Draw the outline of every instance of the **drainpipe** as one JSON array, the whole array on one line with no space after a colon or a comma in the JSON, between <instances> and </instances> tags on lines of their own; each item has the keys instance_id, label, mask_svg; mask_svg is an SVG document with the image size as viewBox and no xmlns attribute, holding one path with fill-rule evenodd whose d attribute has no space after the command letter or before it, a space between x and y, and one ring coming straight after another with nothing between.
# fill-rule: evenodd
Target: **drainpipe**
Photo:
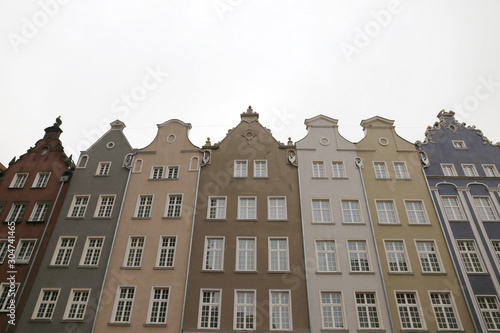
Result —
<instances>
[{"instance_id":1,"label":"drainpipe","mask_svg":"<svg viewBox=\"0 0 500 333\"><path fill-rule=\"evenodd\" d=\"M51 210L39 242L35 252L25 279L25 282L18 295L18 300L20 301L33 267L42 244L47 230L54 212L56 206L61 192L63 187L65 183L69 181L69 178L65 178L63 175L60 180L60 186L53 205L52 206ZM4 332L8 332L10 327L10 323L8 323ZM17 304L16 302L15 309L17 309Z\"/></svg>"},{"instance_id":2,"label":"drainpipe","mask_svg":"<svg viewBox=\"0 0 500 333\"><path fill-rule=\"evenodd\" d=\"M355 159L355 164L359 171L361 181L363 190L369 218L371 231L374 244L377 257L377 262L380 274L381 282L383 287L386 304L389 317L389 321L391 326L391 332L395 332L393 323L392 318L391 310L389 304L385 281L380 261L380 255L377 244L374 230L372 217L366 190L362 171L363 163L361 158L357 157Z\"/></svg>"}]
</instances>

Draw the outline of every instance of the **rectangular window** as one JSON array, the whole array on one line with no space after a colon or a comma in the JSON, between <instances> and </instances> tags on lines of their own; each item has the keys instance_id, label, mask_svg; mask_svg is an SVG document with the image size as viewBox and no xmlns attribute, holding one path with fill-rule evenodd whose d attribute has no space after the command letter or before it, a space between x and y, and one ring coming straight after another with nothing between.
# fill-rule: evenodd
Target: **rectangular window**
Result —
<instances>
[{"instance_id":1,"label":"rectangular window","mask_svg":"<svg viewBox=\"0 0 500 333\"><path fill-rule=\"evenodd\" d=\"M224 248L224 237L205 237L205 244L203 270L223 270Z\"/></svg>"},{"instance_id":2,"label":"rectangular window","mask_svg":"<svg viewBox=\"0 0 500 333\"><path fill-rule=\"evenodd\" d=\"M126 255L123 266L128 267L140 267L141 265L142 257L144 249L145 241L145 236L130 236L128 242L126 253Z\"/></svg>"},{"instance_id":3,"label":"rectangular window","mask_svg":"<svg viewBox=\"0 0 500 333\"><path fill-rule=\"evenodd\" d=\"M76 241L76 237L59 237L59 239L51 261L51 265L62 266L68 266L71 258L72 254Z\"/></svg>"},{"instance_id":4,"label":"rectangular window","mask_svg":"<svg viewBox=\"0 0 500 333\"><path fill-rule=\"evenodd\" d=\"M395 171L396 179L410 179L409 174L407 170L405 162L393 162L394 169Z\"/></svg>"},{"instance_id":5,"label":"rectangular window","mask_svg":"<svg viewBox=\"0 0 500 333\"><path fill-rule=\"evenodd\" d=\"M68 217L83 218L89 201L90 196L88 195L74 195L73 200L69 210Z\"/></svg>"},{"instance_id":6,"label":"rectangular window","mask_svg":"<svg viewBox=\"0 0 500 333\"><path fill-rule=\"evenodd\" d=\"M462 164L462 168L464 172L465 176L469 177L473 177L478 176L477 172L474 165L472 164Z\"/></svg>"},{"instance_id":7,"label":"rectangular window","mask_svg":"<svg viewBox=\"0 0 500 333\"><path fill-rule=\"evenodd\" d=\"M406 251L403 241L384 241L385 248L390 272L409 272L409 267L407 258Z\"/></svg>"},{"instance_id":8,"label":"rectangular window","mask_svg":"<svg viewBox=\"0 0 500 333\"><path fill-rule=\"evenodd\" d=\"M431 292L430 295L431 302L436 321L438 325L438 329L442 330L446 329L453 330L458 330L460 327L456 313L454 303L450 292Z\"/></svg>"},{"instance_id":9,"label":"rectangular window","mask_svg":"<svg viewBox=\"0 0 500 333\"><path fill-rule=\"evenodd\" d=\"M151 213L153 200L153 196L151 195L139 195L137 205L135 216L135 217L140 218L149 218L151 217Z\"/></svg>"},{"instance_id":10,"label":"rectangular window","mask_svg":"<svg viewBox=\"0 0 500 333\"><path fill-rule=\"evenodd\" d=\"M370 268L366 243L366 241L347 241L348 247L348 253L350 264L350 268L351 272L366 272L370 271Z\"/></svg>"},{"instance_id":11,"label":"rectangular window","mask_svg":"<svg viewBox=\"0 0 500 333\"><path fill-rule=\"evenodd\" d=\"M85 245L80 262L80 265L89 266L96 266L98 265L104 242L104 237L87 237Z\"/></svg>"},{"instance_id":12,"label":"rectangular window","mask_svg":"<svg viewBox=\"0 0 500 333\"><path fill-rule=\"evenodd\" d=\"M268 254L269 258L268 267L269 271L289 271L288 249L288 245L287 238L269 238L269 252Z\"/></svg>"},{"instance_id":13,"label":"rectangular window","mask_svg":"<svg viewBox=\"0 0 500 333\"><path fill-rule=\"evenodd\" d=\"M51 174L50 172L38 172L32 185L32 188L44 188L46 187Z\"/></svg>"},{"instance_id":14,"label":"rectangular window","mask_svg":"<svg viewBox=\"0 0 500 333\"><path fill-rule=\"evenodd\" d=\"M460 254L467 273L484 273L485 269L482 261L476 247L475 241L471 240L458 240L457 242Z\"/></svg>"},{"instance_id":15,"label":"rectangular window","mask_svg":"<svg viewBox=\"0 0 500 333\"><path fill-rule=\"evenodd\" d=\"M160 238L159 247L156 264L156 267L174 267L174 263L177 237L175 236L161 236Z\"/></svg>"},{"instance_id":16,"label":"rectangular window","mask_svg":"<svg viewBox=\"0 0 500 333\"><path fill-rule=\"evenodd\" d=\"M441 166L443 173L444 176L457 176L457 174L453 164L441 164Z\"/></svg>"},{"instance_id":17,"label":"rectangular window","mask_svg":"<svg viewBox=\"0 0 500 333\"><path fill-rule=\"evenodd\" d=\"M287 219L286 198L284 197L268 197L268 219L271 220L285 220Z\"/></svg>"},{"instance_id":18,"label":"rectangular window","mask_svg":"<svg viewBox=\"0 0 500 333\"><path fill-rule=\"evenodd\" d=\"M264 178L268 177L267 164L267 160L255 160L254 163L254 178Z\"/></svg>"},{"instance_id":19,"label":"rectangular window","mask_svg":"<svg viewBox=\"0 0 500 333\"><path fill-rule=\"evenodd\" d=\"M391 200L376 200L377 216L378 214L379 223L384 224L399 224L399 223L395 209L394 202Z\"/></svg>"},{"instance_id":20,"label":"rectangular window","mask_svg":"<svg viewBox=\"0 0 500 333\"><path fill-rule=\"evenodd\" d=\"M342 306L342 297L340 292L321 292L321 307L322 329L340 329L345 328L343 311Z\"/></svg>"},{"instance_id":21,"label":"rectangular window","mask_svg":"<svg viewBox=\"0 0 500 333\"><path fill-rule=\"evenodd\" d=\"M226 215L226 198L224 197L210 197L209 200L208 214L207 214L209 219L225 219Z\"/></svg>"},{"instance_id":22,"label":"rectangular window","mask_svg":"<svg viewBox=\"0 0 500 333\"><path fill-rule=\"evenodd\" d=\"M162 166L153 166L152 168L151 175L151 179L162 179L163 177L164 167Z\"/></svg>"},{"instance_id":23,"label":"rectangular window","mask_svg":"<svg viewBox=\"0 0 500 333\"><path fill-rule=\"evenodd\" d=\"M29 219L29 221L36 222L42 222L44 221L48 211L50 203L46 202L36 202L31 215Z\"/></svg>"},{"instance_id":24,"label":"rectangular window","mask_svg":"<svg viewBox=\"0 0 500 333\"><path fill-rule=\"evenodd\" d=\"M375 174L376 179L388 179L389 177L387 170L386 163L384 162L373 162L374 166Z\"/></svg>"},{"instance_id":25,"label":"rectangular window","mask_svg":"<svg viewBox=\"0 0 500 333\"><path fill-rule=\"evenodd\" d=\"M313 170L313 178L323 178L327 177L325 175L324 162L320 161L314 161L312 162Z\"/></svg>"},{"instance_id":26,"label":"rectangular window","mask_svg":"<svg viewBox=\"0 0 500 333\"><path fill-rule=\"evenodd\" d=\"M452 140L453 147L456 149L465 149L467 148L465 142L462 140Z\"/></svg>"},{"instance_id":27,"label":"rectangular window","mask_svg":"<svg viewBox=\"0 0 500 333\"><path fill-rule=\"evenodd\" d=\"M474 202L479 214L480 219L483 221L487 221L498 220L498 219L497 215L492 205L489 197L474 197Z\"/></svg>"},{"instance_id":28,"label":"rectangular window","mask_svg":"<svg viewBox=\"0 0 500 333\"><path fill-rule=\"evenodd\" d=\"M380 328L380 324L377 306L377 302L375 293L371 292L356 292L355 294L356 308L358 320L359 328L365 328L369 329Z\"/></svg>"},{"instance_id":29,"label":"rectangular window","mask_svg":"<svg viewBox=\"0 0 500 333\"><path fill-rule=\"evenodd\" d=\"M335 240L318 240L314 243L316 244L317 268L317 272L337 272L338 270L335 245Z\"/></svg>"},{"instance_id":30,"label":"rectangular window","mask_svg":"<svg viewBox=\"0 0 500 333\"><path fill-rule=\"evenodd\" d=\"M416 241L416 247L419 259L421 266L423 272L428 273L438 273L442 271L440 260L438 253L437 248L434 241Z\"/></svg>"},{"instance_id":31,"label":"rectangular window","mask_svg":"<svg viewBox=\"0 0 500 333\"><path fill-rule=\"evenodd\" d=\"M220 316L221 290L201 290L200 299L200 303L198 325L199 329L207 328L212 329L219 329Z\"/></svg>"},{"instance_id":32,"label":"rectangular window","mask_svg":"<svg viewBox=\"0 0 500 333\"><path fill-rule=\"evenodd\" d=\"M167 177L169 179L178 179L179 177L179 166L168 166L168 170Z\"/></svg>"},{"instance_id":33,"label":"rectangular window","mask_svg":"<svg viewBox=\"0 0 500 333\"><path fill-rule=\"evenodd\" d=\"M332 221L330 209L330 201L327 199L313 199L312 202L312 222L315 223L331 223Z\"/></svg>"},{"instance_id":34,"label":"rectangular window","mask_svg":"<svg viewBox=\"0 0 500 333\"><path fill-rule=\"evenodd\" d=\"M270 291L270 322L271 330L292 330L291 315L291 308L290 291Z\"/></svg>"},{"instance_id":35,"label":"rectangular window","mask_svg":"<svg viewBox=\"0 0 500 333\"><path fill-rule=\"evenodd\" d=\"M102 176L107 175L109 174L111 162L99 162L98 167L96 173L96 175Z\"/></svg>"},{"instance_id":36,"label":"rectangular window","mask_svg":"<svg viewBox=\"0 0 500 333\"><path fill-rule=\"evenodd\" d=\"M148 317L147 324L167 324L167 316L169 296L170 287L152 287L150 300L148 312Z\"/></svg>"},{"instance_id":37,"label":"rectangular window","mask_svg":"<svg viewBox=\"0 0 500 333\"><path fill-rule=\"evenodd\" d=\"M407 200L409 201L405 201L405 205L410 225L411 224L428 224L427 216L425 211L424 208L423 202L419 200L420 201L411 201Z\"/></svg>"},{"instance_id":38,"label":"rectangular window","mask_svg":"<svg viewBox=\"0 0 500 333\"><path fill-rule=\"evenodd\" d=\"M248 173L248 161L244 160L235 160L234 163L234 177L247 177Z\"/></svg>"},{"instance_id":39,"label":"rectangular window","mask_svg":"<svg viewBox=\"0 0 500 333\"><path fill-rule=\"evenodd\" d=\"M362 219L361 214L359 202L358 200L342 200L341 202L342 208L343 222L346 223L363 223Z\"/></svg>"},{"instance_id":40,"label":"rectangular window","mask_svg":"<svg viewBox=\"0 0 500 333\"><path fill-rule=\"evenodd\" d=\"M94 217L103 218L109 218L111 217L114 204L115 200L115 195L100 195L96 209L94 215Z\"/></svg>"},{"instance_id":41,"label":"rectangular window","mask_svg":"<svg viewBox=\"0 0 500 333\"><path fill-rule=\"evenodd\" d=\"M486 176L489 177L499 177L499 174L496 168L496 166L491 164L492 165L483 165L483 169Z\"/></svg>"},{"instance_id":42,"label":"rectangular window","mask_svg":"<svg viewBox=\"0 0 500 333\"><path fill-rule=\"evenodd\" d=\"M33 252L35 247L36 241L36 239L20 239L17 245L16 252L16 264L26 264L28 263Z\"/></svg>"},{"instance_id":43,"label":"rectangular window","mask_svg":"<svg viewBox=\"0 0 500 333\"><path fill-rule=\"evenodd\" d=\"M12 221L16 222L17 223L21 222L21 220L25 211L27 207L27 203L24 203L14 202L11 207L11 209L6 219L7 222Z\"/></svg>"},{"instance_id":44,"label":"rectangular window","mask_svg":"<svg viewBox=\"0 0 500 333\"><path fill-rule=\"evenodd\" d=\"M333 161L332 164L332 177L335 178L345 178L346 176L344 167L344 163L340 161Z\"/></svg>"},{"instance_id":45,"label":"rectangular window","mask_svg":"<svg viewBox=\"0 0 500 333\"><path fill-rule=\"evenodd\" d=\"M18 289L20 284L19 283L15 283L13 287L14 289L11 290L11 284L9 283L1 283L0 286L0 313L7 312L9 312L9 307L11 303L11 300L14 300Z\"/></svg>"},{"instance_id":46,"label":"rectangular window","mask_svg":"<svg viewBox=\"0 0 500 333\"><path fill-rule=\"evenodd\" d=\"M488 330L496 331L500 331L500 311L498 301L496 296L477 296L477 300L482 314L483 319L486 325Z\"/></svg>"},{"instance_id":47,"label":"rectangular window","mask_svg":"<svg viewBox=\"0 0 500 333\"><path fill-rule=\"evenodd\" d=\"M69 320L83 320L85 315L85 311L88 303L90 293L90 289L85 289L81 290L77 289L72 289L70 294L64 315L62 319Z\"/></svg>"},{"instance_id":48,"label":"rectangular window","mask_svg":"<svg viewBox=\"0 0 500 333\"><path fill-rule=\"evenodd\" d=\"M9 187L10 188L23 188L25 184L28 177L29 173L16 173Z\"/></svg>"},{"instance_id":49,"label":"rectangular window","mask_svg":"<svg viewBox=\"0 0 500 333\"><path fill-rule=\"evenodd\" d=\"M235 290L234 307L234 330L254 330L255 326L256 316L255 317L256 310L255 295L255 291L239 290Z\"/></svg>"},{"instance_id":50,"label":"rectangular window","mask_svg":"<svg viewBox=\"0 0 500 333\"><path fill-rule=\"evenodd\" d=\"M2 213L4 208L5 208L6 202L0 202L0 215Z\"/></svg>"},{"instance_id":51,"label":"rectangular window","mask_svg":"<svg viewBox=\"0 0 500 333\"><path fill-rule=\"evenodd\" d=\"M448 220L464 220L465 218L461 207L457 196L442 196L441 198L443 203L444 209Z\"/></svg>"},{"instance_id":52,"label":"rectangular window","mask_svg":"<svg viewBox=\"0 0 500 333\"><path fill-rule=\"evenodd\" d=\"M396 300L402 329L420 329L424 328L423 326L422 319L419 302L417 296L415 292L396 292Z\"/></svg>"},{"instance_id":53,"label":"rectangular window","mask_svg":"<svg viewBox=\"0 0 500 333\"><path fill-rule=\"evenodd\" d=\"M32 316L32 319L51 319L58 299L60 289L53 290L55 289L42 289L39 295L35 309Z\"/></svg>"},{"instance_id":54,"label":"rectangular window","mask_svg":"<svg viewBox=\"0 0 500 333\"><path fill-rule=\"evenodd\" d=\"M237 249L236 260L236 270L241 271L256 271L256 238L249 238L237 237L236 244Z\"/></svg>"},{"instance_id":55,"label":"rectangular window","mask_svg":"<svg viewBox=\"0 0 500 333\"><path fill-rule=\"evenodd\" d=\"M182 194L169 194L167 198L167 202L168 202L166 211L165 213L166 217L175 218L179 218L181 217L182 205L182 198L183 198Z\"/></svg>"},{"instance_id":56,"label":"rectangular window","mask_svg":"<svg viewBox=\"0 0 500 333\"><path fill-rule=\"evenodd\" d=\"M0 242L0 264L2 264L7 254L8 248L8 243L7 239L1 239Z\"/></svg>"},{"instance_id":57,"label":"rectangular window","mask_svg":"<svg viewBox=\"0 0 500 333\"><path fill-rule=\"evenodd\" d=\"M493 243L492 244L497 258L500 264L500 241L496 240L491 242ZM1 259L1 256L0 258ZM1 264L1 261L0 262Z\"/></svg>"},{"instance_id":58,"label":"rectangular window","mask_svg":"<svg viewBox=\"0 0 500 333\"><path fill-rule=\"evenodd\" d=\"M239 197L238 200L238 219L249 219L253 220L256 219L256 197Z\"/></svg>"},{"instance_id":59,"label":"rectangular window","mask_svg":"<svg viewBox=\"0 0 500 333\"><path fill-rule=\"evenodd\" d=\"M113 310L112 318L111 322L116 323L129 323L130 321L133 304L134 299L135 295L135 286L119 286L117 291L117 295L115 297L115 302Z\"/></svg>"}]
</instances>

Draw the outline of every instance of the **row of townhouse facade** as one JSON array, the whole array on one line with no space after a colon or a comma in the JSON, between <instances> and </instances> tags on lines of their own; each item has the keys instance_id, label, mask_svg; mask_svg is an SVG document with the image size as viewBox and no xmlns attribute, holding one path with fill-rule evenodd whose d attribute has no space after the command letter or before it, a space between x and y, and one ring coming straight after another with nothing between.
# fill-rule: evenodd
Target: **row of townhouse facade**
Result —
<instances>
[{"instance_id":1,"label":"row of townhouse facade","mask_svg":"<svg viewBox=\"0 0 500 333\"><path fill-rule=\"evenodd\" d=\"M306 120L307 136L296 142L279 143L259 121L259 114L249 108L221 142L195 146L189 139L190 124L174 119L158 125L156 138L143 149L133 149L123 132L125 124L118 120L111 123L109 131L79 156L75 164L65 153L59 140L61 120L57 120L33 148L1 170L0 191L0 329L6 332L242 332L500 332L500 203L499 145L491 143L478 129L458 122L452 112L440 111L437 123L427 129L424 142L410 143L395 133L394 121L376 116L360 122L366 136L356 144L340 136L337 119L321 115Z\"/></svg>"}]
</instances>

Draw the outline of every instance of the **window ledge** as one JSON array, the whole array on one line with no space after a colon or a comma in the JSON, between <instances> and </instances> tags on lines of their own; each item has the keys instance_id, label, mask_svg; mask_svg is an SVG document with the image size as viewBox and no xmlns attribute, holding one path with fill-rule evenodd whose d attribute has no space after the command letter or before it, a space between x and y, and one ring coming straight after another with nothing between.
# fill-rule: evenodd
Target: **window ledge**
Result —
<instances>
[{"instance_id":1,"label":"window ledge","mask_svg":"<svg viewBox=\"0 0 500 333\"><path fill-rule=\"evenodd\" d=\"M84 215L83 217L77 217L67 216L66 219L71 220L83 220L85 219Z\"/></svg>"},{"instance_id":2,"label":"window ledge","mask_svg":"<svg viewBox=\"0 0 500 333\"><path fill-rule=\"evenodd\" d=\"M354 225L363 226L367 224L364 222L342 222L342 225Z\"/></svg>"},{"instance_id":3,"label":"window ledge","mask_svg":"<svg viewBox=\"0 0 500 333\"><path fill-rule=\"evenodd\" d=\"M93 175L96 177L107 177L110 175L108 174L104 174L100 175L98 174Z\"/></svg>"},{"instance_id":4,"label":"window ledge","mask_svg":"<svg viewBox=\"0 0 500 333\"><path fill-rule=\"evenodd\" d=\"M234 270L233 272L237 274L258 274L258 271L256 270L250 270L246 271L242 270Z\"/></svg>"},{"instance_id":5,"label":"window ledge","mask_svg":"<svg viewBox=\"0 0 500 333\"><path fill-rule=\"evenodd\" d=\"M289 222L289 219L268 219L265 221L270 222Z\"/></svg>"},{"instance_id":6,"label":"window ledge","mask_svg":"<svg viewBox=\"0 0 500 333\"><path fill-rule=\"evenodd\" d=\"M31 224L42 224L46 222L42 220L29 220L27 221L26 222L26 223Z\"/></svg>"},{"instance_id":7,"label":"window ledge","mask_svg":"<svg viewBox=\"0 0 500 333\"><path fill-rule=\"evenodd\" d=\"M41 319L33 318L29 320L29 322L46 323L51 323L53 322L52 319L45 319L39 318Z\"/></svg>"},{"instance_id":8,"label":"window ledge","mask_svg":"<svg viewBox=\"0 0 500 333\"><path fill-rule=\"evenodd\" d=\"M181 216L177 217L178 216L174 217L163 216L162 219L165 220L180 220L182 217Z\"/></svg>"},{"instance_id":9,"label":"window ledge","mask_svg":"<svg viewBox=\"0 0 500 333\"><path fill-rule=\"evenodd\" d=\"M331 328L326 328L324 329L320 329L320 332L330 332L345 333L349 333L349 330L344 328L337 328L339 329Z\"/></svg>"},{"instance_id":10,"label":"window ledge","mask_svg":"<svg viewBox=\"0 0 500 333\"><path fill-rule=\"evenodd\" d=\"M391 180L393 179L389 177L387 178L375 178L375 180L381 180L384 181Z\"/></svg>"},{"instance_id":11,"label":"window ledge","mask_svg":"<svg viewBox=\"0 0 500 333\"><path fill-rule=\"evenodd\" d=\"M130 219L135 220L151 220L151 217L133 217Z\"/></svg>"},{"instance_id":12,"label":"window ledge","mask_svg":"<svg viewBox=\"0 0 500 333\"><path fill-rule=\"evenodd\" d=\"M110 326L124 326L129 327L132 325L129 323L116 323L108 322L107 325Z\"/></svg>"},{"instance_id":13,"label":"window ledge","mask_svg":"<svg viewBox=\"0 0 500 333\"><path fill-rule=\"evenodd\" d=\"M165 323L146 323L142 325L145 327L167 327L167 324Z\"/></svg>"},{"instance_id":14,"label":"window ledge","mask_svg":"<svg viewBox=\"0 0 500 333\"><path fill-rule=\"evenodd\" d=\"M69 322L67 323L72 322L84 322L84 319L68 319L63 318L63 319L59 321L63 323Z\"/></svg>"},{"instance_id":15,"label":"window ledge","mask_svg":"<svg viewBox=\"0 0 500 333\"><path fill-rule=\"evenodd\" d=\"M213 270L203 269L201 270L200 271L200 272L205 273L224 273L226 272L222 269L223 270Z\"/></svg>"},{"instance_id":16,"label":"window ledge","mask_svg":"<svg viewBox=\"0 0 500 333\"><path fill-rule=\"evenodd\" d=\"M408 226L415 226L428 227L433 225L430 223L408 223Z\"/></svg>"},{"instance_id":17,"label":"window ledge","mask_svg":"<svg viewBox=\"0 0 500 333\"><path fill-rule=\"evenodd\" d=\"M396 180L401 181L410 181L413 179L409 178L396 178Z\"/></svg>"},{"instance_id":18,"label":"window ledge","mask_svg":"<svg viewBox=\"0 0 500 333\"><path fill-rule=\"evenodd\" d=\"M234 221L239 222L258 222L258 219L237 219Z\"/></svg>"},{"instance_id":19,"label":"window ledge","mask_svg":"<svg viewBox=\"0 0 500 333\"><path fill-rule=\"evenodd\" d=\"M347 180L349 178L347 177L332 177L331 179L343 180Z\"/></svg>"},{"instance_id":20,"label":"window ledge","mask_svg":"<svg viewBox=\"0 0 500 333\"><path fill-rule=\"evenodd\" d=\"M408 271L410 272L393 272L389 271L388 274L391 275L414 275L414 272Z\"/></svg>"},{"instance_id":21,"label":"window ledge","mask_svg":"<svg viewBox=\"0 0 500 333\"><path fill-rule=\"evenodd\" d=\"M445 272L421 272L421 275L427 275L425 276L432 275L439 275L443 276L448 274Z\"/></svg>"},{"instance_id":22,"label":"window ledge","mask_svg":"<svg viewBox=\"0 0 500 333\"><path fill-rule=\"evenodd\" d=\"M270 274L291 274L292 272L290 270L276 271L267 270L267 273Z\"/></svg>"},{"instance_id":23,"label":"window ledge","mask_svg":"<svg viewBox=\"0 0 500 333\"><path fill-rule=\"evenodd\" d=\"M373 271L359 271L361 272L355 271L350 271L349 274L358 275L366 275L375 274L375 272Z\"/></svg>"},{"instance_id":24,"label":"window ledge","mask_svg":"<svg viewBox=\"0 0 500 333\"><path fill-rule=\"evenodd\" d=\"M382 226L402 226L402 224L400 223L379 223L381 222L377 223L377 225Z\"/></svg>"},{"instance_id":25,"label":"window ledge","mask_svg":"<svg viewBox=\"0 0 500 333\"><path fill-rule=\"evenodd\" d=\"M95 217L95 216L90 219L95 220L110 220L112 219L111 215L110 217Z\"/></svg>"},{"instance_id":26,"label":"window ledge","mask_svg":"<svg viewBox=\"0 0 500 333\"><path fill-rule=\"evenodd\" d=\"M253 179L269 179L269 177L268 176L262 177L255 177L254 175Z\"/></svg>"},{"instance_id":27,"label":"window ledge","mask_svg":"<svg viewBox=\"0 0 500 333\"><path fill-rule=\"evenodd\" d=\"M172 181L179 180L179 178L148 178L148 181Z\"/></svg>"},{"instance_id":28,"label":"window ledge","mask_svg":"<svg viewBox=\"0 0 500 333\"><path fill-rule=\"evenodd\" d=\"M153 270L173 270L176 268L172 266L173 267L165 267L155 266L154 265Z\"/></svg>"},{"instance_id":29,"label":"window ledge","mask_svg":"<svg viewBox=\"0 0 500 333\"><path fill-rule=\"evenodd\" d=\"M335 222L311 222L311 225L335 225Z\"/></svg>"},{"instance_id":30,"label":"window ledge","mask_svg":"<svg viewBox=\"0 0 500 333\"><path fill-rule=\"evenodd\" d=\"M375 329L357 329L357 332L360 333L369 333L374 332L379 333L386 332L386 330L385 329L381 329L377 328Z\"/></svg>"},{"instance_id":31,"label":"window ledge","mask_svg":"<svg viewBox=\"0 0 500 333\"><path fill-rule=\"evenodd\" d=\"M401 329L400 333L401 332L406 333L406 332L419 333L425 333L430 332L429 330L425 329Z\"/></svg>"},{"instance_id":32,"label":"window ledge","mask_svg":"<svg viewBox=\"0 0 500 333\"><path fill-rule=\"evenodd\" d=\"M318 275L340 275L343 273L340 271L316 271L315 273Z\"/></svg>"},{"instance_id":33,"label":"window ledge","mask_svg":"<svg viewBox=\"0 0 500 333\"><path fill-rule=\"evenodd\" d=\"M67 265L56 265L52 264L47 267L52 268L69 268L69 264Z\"/></svg>"},{"instance_id":34,"label":"window ledge","mask_svg":"<svg viewBox=\"0 0 500 333\"><path fill-rule=\"evenodd\" d=\"M487 272L466 272L467 275L472 276L488 276L491 275Z\"/></svg>"},{"instance_id":35,"label":"window ledge","mask_svg":"<svg viewBox=\"0 0 500 333\"><path fill-rule=\"evenodd\" d=\"M139 270L143 268L141 267L135 267L121 266L120 269L127 270Z\"/></svg>"},{"instance_id":36,"label":"window ledge","mask_svg":"<svg viewBox=\"0 0 500 333\"><path fill-rule=\"evenodd\" d=\"M210 222L227 222L227 219L223 218L225 219L217 219L205 218L205 221Z\"/></svg>"},{"instance_id":37,"label":"window ledge","mask_svg":"<svg viewBox=\"0 0 500 333\"><path fill-rule=\"evenodd\" d=\"M98 269L99 267L99 265L77 265L76 268L83 268L94 269Z\"/></svg>"}]
</instances>

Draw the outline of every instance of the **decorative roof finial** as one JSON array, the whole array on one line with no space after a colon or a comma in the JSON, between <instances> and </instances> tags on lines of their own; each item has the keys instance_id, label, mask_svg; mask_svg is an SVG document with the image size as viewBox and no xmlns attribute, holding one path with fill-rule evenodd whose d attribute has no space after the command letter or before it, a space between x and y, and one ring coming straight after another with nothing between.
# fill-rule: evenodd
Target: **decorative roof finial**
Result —
<instances>
[{"instance_id":1,"label":"decorative roof finial","mask_svg":"<svg viewBox=\"0 0 500 333\"><path fill-rule=\"evenodd\" d=\"M62 123L61 116L60 116L56 118L56 123L55 121L54 126L60 127L60 126Z\"/></svg>"},{"instance_id":2,"label":"decorative roof finial","mask_svg":"<svg viewBox=\"0 0 500 333\"><path fill-rule=\"evenodd\" d=\"M247 113L253 113L252 106L251 108L250 104L247 110Z\"/></svg>"}]
</instances>

